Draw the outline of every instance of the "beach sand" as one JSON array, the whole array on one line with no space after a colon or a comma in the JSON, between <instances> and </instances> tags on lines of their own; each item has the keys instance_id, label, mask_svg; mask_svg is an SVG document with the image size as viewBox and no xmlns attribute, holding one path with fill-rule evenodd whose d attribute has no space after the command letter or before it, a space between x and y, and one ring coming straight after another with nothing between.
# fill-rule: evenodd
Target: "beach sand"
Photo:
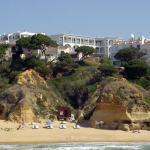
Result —
<instances>
[{"instance_id":1,"label":"beach sand","mask_svg":"<svg viewBox=\"0 0 150 150\"><path fill-rule=\"evenodd\" d=\"M73 129L73 123L68 123L67 121L67 129L59 129L59 122L57 121L54 122L54 128L52 129L46 129L42 128L43 124L39 124L40 128L38 129L32 129L30 124L28 123L24 129L17 130L18 125L19 124L6 121L0 120L0 143L28 143L59 143L80 142L150 142L150 131L142 130L138 133L134 133L131 131L127 132L118 130L107 130L97 129L86 127L82 127L79 129Z\"/></svg>"}]
</instances>

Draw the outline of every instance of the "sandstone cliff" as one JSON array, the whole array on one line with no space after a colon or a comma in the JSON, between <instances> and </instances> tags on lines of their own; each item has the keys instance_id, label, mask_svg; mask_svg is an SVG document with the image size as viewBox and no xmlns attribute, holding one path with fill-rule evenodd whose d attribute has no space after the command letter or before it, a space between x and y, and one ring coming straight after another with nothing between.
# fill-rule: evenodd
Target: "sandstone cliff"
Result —
<instances>
[{"instance_id":1,"label":"sandstone cliff","mask_svg":"<svg viewBox=\"0 0 150 150\"><path fill-rule=\"evenodd\" d=\"M41 77L40 77L38 73L33 70L26 70L26 71L20 74L17 78L15 84L0 94L0 119L6 119L19 121L22 117L25 121L31 121L36 120L39 118L43 118L47 117L52 114L54 114L58 105L62 105L63 106L67 105L65 101L50 87L47 84L45 80Z\"/></svg>"},{"instance_id":2,"label":"sandstone cliff","mask_svg":"<svg viewBox=\"0 0 150 150\"><path fill-rule=\"evenodd\" d=\"M144 96L143 92L134 85L128 82L126 79L122 78L109 78L104 81L101 82L96 91L89 100L85 106L84 109L85 112L89 111L89 109L93 108L93 112L91 114L90 121L93 127L94 125L95 127L95 122L98 121L103 121L106 127L111 128L115 124L117 125L113 128L119 128L119 125L124 124L128 124L130 125L134 123L149 123L150 121L150 106L144 100Z\"/></svg>"}]
</instances>

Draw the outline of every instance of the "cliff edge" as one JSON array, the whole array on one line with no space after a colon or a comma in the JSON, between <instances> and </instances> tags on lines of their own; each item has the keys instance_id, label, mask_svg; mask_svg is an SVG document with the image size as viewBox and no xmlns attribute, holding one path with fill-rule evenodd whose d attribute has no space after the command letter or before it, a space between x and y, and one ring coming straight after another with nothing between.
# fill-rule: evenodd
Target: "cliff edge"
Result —
<instances>
[{"instance_id":1,"label":"cliff edge","mask_svg":"<svg viewBox=\"0 0 150 150\"><path fill-rule=\"evenodd\" d=\"M150 117L150 104L146 103L144 95L145 93L138 88L133 84L129 83L125 78L118 78L110 77L101 82L98 86L96 91L91 97L85 106L84 109L85 113L89 108L93 108L90 118L90 122L93 127L97 124L95 123L100 121L103 122L103 127L117 129L124 124L128 124L131 127L132 124L137 124L142 127L147 123L149 127Z\"/></svg>"}]
</instances>

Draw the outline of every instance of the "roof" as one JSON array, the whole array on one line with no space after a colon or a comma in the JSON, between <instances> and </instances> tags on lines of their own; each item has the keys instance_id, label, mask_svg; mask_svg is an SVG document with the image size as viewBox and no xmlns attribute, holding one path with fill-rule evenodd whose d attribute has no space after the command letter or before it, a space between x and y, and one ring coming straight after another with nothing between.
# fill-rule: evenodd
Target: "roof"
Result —
<instances>
[{"instance_id":1,"label":"roof","mask_svg":"<svg viewBox=\"0 0 150 150\"><path fill-rule=\"evenodd\" d=\"M62 33L58 34L50 35L50 37L57 36L71 36L83 38L87 38L100 39L119 39L116 37L101 37L91 36L81 35L69 34L65 33Z\"/></svg>"}]
</instances>

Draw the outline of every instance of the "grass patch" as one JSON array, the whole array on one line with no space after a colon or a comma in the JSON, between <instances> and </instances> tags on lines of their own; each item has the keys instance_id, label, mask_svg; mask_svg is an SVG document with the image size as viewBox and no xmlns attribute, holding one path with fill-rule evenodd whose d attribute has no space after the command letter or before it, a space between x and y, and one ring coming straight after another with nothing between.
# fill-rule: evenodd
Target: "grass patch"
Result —
<instances>
[{"instance_id":1,"label":"grass patch","mask_svg":"<svg viewBox=\"0 0 150 150\"><path fill-rule=\"evenodd\" d=\"M150 97L149 96L145 96L144 99L145 102L149 105L150 105Z\"/></svg>"}]
</instances>

